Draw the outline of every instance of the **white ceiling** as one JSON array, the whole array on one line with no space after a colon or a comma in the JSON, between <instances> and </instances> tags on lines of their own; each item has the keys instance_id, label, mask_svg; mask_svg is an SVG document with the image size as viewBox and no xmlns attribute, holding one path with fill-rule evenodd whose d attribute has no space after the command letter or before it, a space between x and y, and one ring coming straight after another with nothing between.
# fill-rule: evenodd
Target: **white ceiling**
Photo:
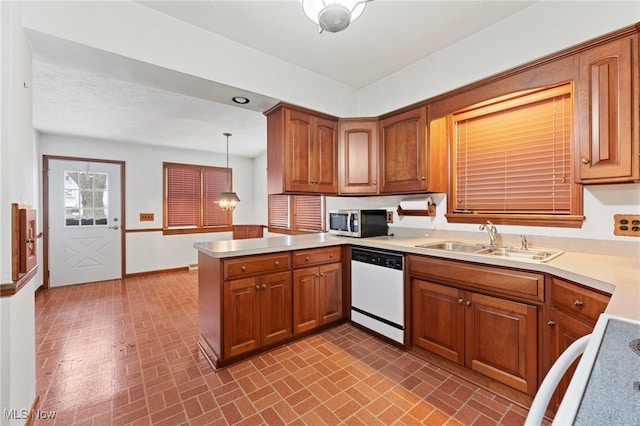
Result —
<instances>
[{"instance_id":1,"label":"white ceiling","mask_svg":"<svg viewBox=\"0 0 640 426\"><path fill-rule=\"evenodd\" d=\"M100 65L88 70L72 57L98 55L87 48L52 42L41 35L31 35L34 52L33 71L34 127L42 132L100 138L110 140L225 152L224 132L231 132L230 154L254 157L266 149L266 122L262 112L278 100L224 86L167 70L158 69L135 73L136 78L130 78L132 73L117 71L129 67L142 68L142 64L122 63L128 59L102 54L100 61L83 61ZM237 1L166 1L138 2L145 6L220 35L290 63L358 89L377 81L530 5L533 1L470 0L448 1L420 1L376 0L367 4L364 14L343 32L318 34L317 27L304 16L298 0L268 1ZM159 89L152 78L160 74L176 81L170 91ZM245 95L253 100L247 107L235 107L227 99L236 94ZM207 85L207 99L193 94L203 92L185 89Z\"/></svg>"}]
</instances>

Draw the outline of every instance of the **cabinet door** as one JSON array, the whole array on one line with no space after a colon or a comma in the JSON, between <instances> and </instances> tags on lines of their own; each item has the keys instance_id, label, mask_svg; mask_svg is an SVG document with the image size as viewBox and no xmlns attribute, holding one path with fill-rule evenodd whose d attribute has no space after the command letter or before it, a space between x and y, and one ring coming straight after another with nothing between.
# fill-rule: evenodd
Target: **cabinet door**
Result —
<instances>
[{"instance_id":1,"label":"cabinet door","mask_svg":"<svg viewBox=\"0 0 640 426\"><path fill-rule=\"evenodd\" d=\"M292 335L292 297L291 272L278 273L266 275L260 278L260 298L261 310L260 314L261 322L261 345L269 345L286 339Z\"/></svg>"},{"instance_id":2,"label":"cabinet door","mask_svg":"<svg viewBox=\"0 0 640 426\"><path fill-rule=\"evenodd\" d=\"M224 313L223 317L224 327L224 357L229 358L256 349L260 346L260 317L259 286L256 278L245 279L225 282L224 287Z\"/></svg>"},{"instance_id":3,"label":"cabinet door","mask_svg":"<svg viewBox=\"0 0 640 426\"><path fill-rule=\"evenodd\" d=\"M473 293L466 293L465 312L465 365L469 368L530 395L534 395L537 387L537 307L525 304Z\"/></svg>"},{"instance_id":4,"label":"cabinet door","mask_svg":"<svg viewBox=\"0 0 640 426\"><path fill-rule=\"evenodd\" d=\"M462 365L464 361L464 311L463 300L464 292L455 288L440 285L417 279L412 279L412 313L413 317L412 324L412 338L413 344Z\"/></svg>"},{"instance_id":5,"label":"cabinet door","mask_svg":"<svg viewBox=\"0 0 640 426\"><path fill-rule=\"evenodd\" d=\"M378 122L374 119L360 121L350 120L341 121L339 125L339 193L357 195L376 194L378 190L377 180L378 172Z\"/></svg>"},{"instance_id":6,"label":"cabinet door","mask_svg":"<svg viewBox=\"0 0 640 426\"><path fill-rule=\"evenodd\" d=\"M633 132L634 120L636 127L638 118L633 116L633 103L638 102L637 72L635 76L636 84L634 89L633 49L637 53L637 35L608 43L589 50L579 55L578 105L578 154L576 164L581 182L622 182L638 179L640 171L638 165L638 131ZM637 145L633 156L633 144Z\"/></svg>"},{"instance_id":7,"label":"cabinet door","mask_svg":"<svg viewBox=\"0 0 640 426\"><path fill-rule=\"evenodd\" d=\"M308 192L312 191L311 182L312 173L310 160L313 154L313 129L312 116L308 114L293 110L285 110L285 147L286 151L285 158L285 190L295 192Z\"/></svg>"},{"instance_id":8,"label":"cabinet door","mask_svg":"<svg viewBox=\"0 0 640 426\"><path fill-rule=\"evenodd\" d=\"M380 121L380 193L402 193L423 191L427 189L427 130L426 107L421 107Z\"/></svg>"},{"instance_id":9,"label":"cabinet door","mask_svg":"<svg viewBox=\"0 0 640 426\"><path fill-rule=\"evenodd\" d=\"M310 179L313 192L324 193L337 193L338 184L337 179L337 123L333 121L321 118L314 118L314 127L313 148L310 154L309 160L310 166Z\"/></svg>"},{"instance_id":10,"label":"cabinet door","mask_svg":"<svg viewBox=\"0 0 640 426\"><path fill-rule=\"evenodd\" d=\"M319 294L319 304L320 324L326 324L338 320L342 317L342 272L341 263L334 263L332 264L324 265L319 268L320 275L318 296Z\"/></svg>"},{"instance_id":11,"label":"cabinet door","mask_svg":"<svg viewBox=\"0 0 640 426\"><path fill-rule=\"evenodd\" d=\"M296 334L315 328L320 325L318 321L319 315L319 301L318 290L319 271L317 267L311 267L302 269L294 270L293 275L293 332Z\"/></svg>"}]
</instances>

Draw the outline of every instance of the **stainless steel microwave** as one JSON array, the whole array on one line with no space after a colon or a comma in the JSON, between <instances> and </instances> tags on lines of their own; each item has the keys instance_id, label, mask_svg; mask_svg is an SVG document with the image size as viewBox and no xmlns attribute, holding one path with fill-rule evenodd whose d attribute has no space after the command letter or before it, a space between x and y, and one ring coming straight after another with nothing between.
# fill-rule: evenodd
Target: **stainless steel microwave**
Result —
<instances>
[{"instance_id":1,"label":"stainless steel microwave","mask_svg":"<svg viewBox=\"0 0 640 426\"><path fill-rule=\"evenodd\" d=\"M387 211L384 209L370 209L368 210L338 210L329 212L329 227L328 232L339 235L354 237L364 237L383 236L388 234L388 227L386 218Z\"/></svg>"}]
</instances>

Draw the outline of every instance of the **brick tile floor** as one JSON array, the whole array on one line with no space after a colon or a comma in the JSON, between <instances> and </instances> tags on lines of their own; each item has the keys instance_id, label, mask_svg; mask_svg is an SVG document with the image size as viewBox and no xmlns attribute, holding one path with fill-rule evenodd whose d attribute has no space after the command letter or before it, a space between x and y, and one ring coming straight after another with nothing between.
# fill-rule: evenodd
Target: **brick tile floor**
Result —
<instances>
[{"instance_id":1,"label":"brick tile floor","mask_svg":"<svg viewBox=\"0 0 640 426\"><path fill-rule=\"evenodd\" d=\"M526 410L465 380L381 341L348 324L342 325L215 372L197 348L197 271L168 273L43 290L36 297L37 392L41 410L57 412L54 420L36 420L35 425L328 425L522 425Z\"/></svg>"}]
</instances>

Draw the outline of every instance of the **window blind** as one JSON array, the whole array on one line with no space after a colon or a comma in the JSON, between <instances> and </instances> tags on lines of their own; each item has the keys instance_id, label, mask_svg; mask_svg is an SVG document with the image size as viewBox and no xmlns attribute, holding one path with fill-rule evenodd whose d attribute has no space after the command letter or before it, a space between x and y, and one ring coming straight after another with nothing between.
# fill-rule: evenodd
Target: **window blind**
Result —
<instances>
[{"instance_id":1,"label":"window blind","mask_svg":"<svg viewBox=\"0 0 640 426\"><path fill-rule=\"evenodd\" d=\"M289 195L269 195L268 200L268 226L273 227L288 229L290 225L289 218Z\"/></svg>"},{"instance_id":2,"label":"window blind","mask_svg":"<svg viewBox=\"0 0 640 426\"><path fill-rule=\"evenodd\" d=\"M203 232L204 228L222 227L231 226L231 212L224 211L214 201L220 192L226 191L230 187L231 169L226 168L170 163L163 163L165 180L165 228L176 230L193 228L195 232Z\"/></svg>"},{"instance_id":3,"label":"window blind","mask_svg":"<svg viewBox=\"0 0 640 426\"><path fill-rule=\"evenodd\" d=\"M198 223L198 192L199 178L197 170L187 168L173 167L166 168L166 195L167 227L196 227Z\"/></svg>"},{"instance_id":4,"label":"window blind","mask_svg":"<svg viewBox=\"0 0 640 426\"><path fill-rule=\"evenodd\" d=\"M571 152L572 114L571 85L565 85L460 113L454 115L455 131L455 211L479 213L518 213L571 214Z\"/></svg>"},{"instance_id":5,"label":"window blind","mask_svg":"<svg viewBox=\"0 0 640 426\"><path fill-rule=\"evenodd\" d=\"M322 207L323 197L319 196L295 196L295 213L294 217L295 225L295 229L300 230L316 231L317 232L322 231L323 220L322 213L324 210Z\"/></svg>"}]
</instances>

